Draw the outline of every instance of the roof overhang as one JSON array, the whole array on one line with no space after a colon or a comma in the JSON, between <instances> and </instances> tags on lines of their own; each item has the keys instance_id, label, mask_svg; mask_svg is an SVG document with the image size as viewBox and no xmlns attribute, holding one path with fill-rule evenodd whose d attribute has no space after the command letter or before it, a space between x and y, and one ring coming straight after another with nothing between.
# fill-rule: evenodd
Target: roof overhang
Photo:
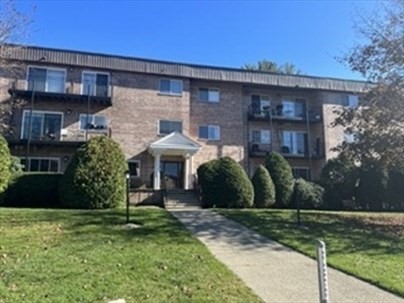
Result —
<instances>
[{"instance_id":1,"label":"roof overhang","mask_svg":"<svg viewBox=\"0 0 404 303\"><path fill-rule=\"evenodd\" d=\"M201 146L197 143L184 135L178 132L172 132L164 137L150 144L148 149L151 154L154 155L158 154L162 155L185 156L191 156L198 152Z\"/></svg>"}]
</instances>

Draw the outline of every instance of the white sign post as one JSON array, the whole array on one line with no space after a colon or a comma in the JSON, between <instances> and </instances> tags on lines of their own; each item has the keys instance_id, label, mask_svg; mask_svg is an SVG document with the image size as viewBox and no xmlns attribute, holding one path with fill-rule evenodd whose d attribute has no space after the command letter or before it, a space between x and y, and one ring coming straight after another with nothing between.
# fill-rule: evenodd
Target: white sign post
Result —
<instances>
[{"instance_id":1,"label":"white sign post","mask_svg":"<svg viewBox=\"0 0 404 303\"><path fill-rule=\"evenodd\" d=\"M329 303L329 297L328 280L327 270L326 249L325 242L318 240L317 245L317 261L318 269L319 285L320 303Z\"/></svg>"}]
</instances>

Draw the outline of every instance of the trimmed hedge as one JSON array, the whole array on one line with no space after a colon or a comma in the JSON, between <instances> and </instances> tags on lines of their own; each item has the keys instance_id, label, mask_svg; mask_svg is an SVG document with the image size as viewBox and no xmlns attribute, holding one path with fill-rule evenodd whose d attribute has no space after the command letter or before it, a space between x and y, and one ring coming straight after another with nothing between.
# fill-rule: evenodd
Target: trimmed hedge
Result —
<instances>
[{"instance_id":1,"label":"trimmed hedge","mask_svg":"<svg viewBox=\"0 0 404 303\"><path fill-rule=\"evenodd\" d=\"M4 191L7 187L9 183L11 175L10 171L11 161L11 157L7 142L4 138L4 137L0 135L0 193L4 192Z\"/></svg>"},{"instance_id":2,"label":"trimmed hedge","mask_svg":"<svg viewBox=\"0 0 404 303\"><path fill-rule=\"evenodd\" d=\"M4 204L5 206L18 207L60 207L60 203L58 190L59 182L63 174L37 173L25 173L15 177L10 184L5 193Z\"/></svg>"},{"instance_id":3,"label":"trimmed hedge","mask_svg":"<svg viewBox=\"0 0 404 303\"><path fill-rule=\"evenodd\" d=\"M229 157L224 157L217 160L212 160L200 166L197 171L199 183L202 191L202 198L204 202L204 207L240 208L253 206L254 192L252 184L244 170L237 162Z\"/></svg>"},{"instance_id":4,"label":"trimmed hedge","mask_svg":"<svg viewBox=\"0 0 404 303\"><path fill-rule=\"evenodd\" d=\"M294 180L293 174L290 166L286 159L280 154L275 152L271 152L265 160L265 166L269 173L274 183L276 192L276 202L275 206L281 208L287 208L290 204L293 192Z\"/></svg>"},{"instance_id":5,"label":"trimmed hedge","mask_svg":"<svg viewBox=\"0 0 404 303\"><path fill-rule=\"evenodd\" d=\"M71 208L84 208L95 209L115 207L124 203L126 188L125 172L128 168L124 155L118 144L108 137L102 136L92 138L77 150L72 160L69 164L61 181L59 189L62 205Z\"/></svg>"},{"instance_id":6,"label":"trimmed hedge","mask_svg":"<svg viewBox=\"0 0 404 303\"><path fill-rule=\"evenodd\" d=\"M268 208L274 205L276 201L275 198L275 187L271 177L269 173L266 168L261 164L256 170L252 178L252 182L254 189L254 206L257 208Z\"/></svg>"},{"instance_id":7,"label":"trimmed hedge","mask_svg":"<svg viewBox=\"0 0 404 303\"><path fill-rule=\"evenodd\" d=\"M309 209L317 209L322 207L323 203L323 199L324 189L319 185L312 182L307 181L301 178L296 180L294 187L294 207L296 207L299 201L300 208Z\"/></svg>"}]
</instances>

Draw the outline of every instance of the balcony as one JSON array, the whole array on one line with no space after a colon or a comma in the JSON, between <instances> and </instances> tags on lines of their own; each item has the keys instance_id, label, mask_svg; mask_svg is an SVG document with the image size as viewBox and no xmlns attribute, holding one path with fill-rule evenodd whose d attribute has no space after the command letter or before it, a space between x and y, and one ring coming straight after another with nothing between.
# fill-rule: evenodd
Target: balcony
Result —
<instances>
[{"instance_id":1,"label":"balcony","mask_svg":"<svg viewBox=\"0 0 404 303\"><path fill-rule=\"evenodd\" d=\"M106 136L111 137L112 132L110 128L105 128L107 129L89 130L88 132L76 130L62 129L60 133L48 133L30 140L30 146L54 146L77 147L81 145L88 140L94 137L102 136ZM18 138L9 136L5 138L11 146L26 146L28 139L24 138Z\"/></svg>"},{"instance_id":2,"label":"balcony","mask_svg":"<svg viewBox=\"0 0 404 303\"><path fill-rule=\"evenodd\" d=\"M270 120L275 121L299 122L307 122L306 114L296 115L290 112L283 111L281 107L277 107L276 109L267 108L261 109L257 108L249 107L248 116L249 121L262 121L269 122ZM309 122L312 123L321 122L322 118L320 112L309 111L308 116Z\"/></svg>"},{"instance_id":3,"label":"balcony","mask_svg":"<svg viewBox=\"0 0 404 303\"><path fill-rule=\"evenodd\" d=\"M270 144L265 144L250 142L249 145L249 158L265 158L270 152L274 151L279 153L286 158L295 159L308 159L309 157L307 148L303 147L294 151L289 148L290 147L284 146L278 147L274 147ZM319 149L314 148L310 156L314 160L318 159L323 159L325 156L323 152Z\"/></svg>"},{"instance_id":4,"label":"balcony","mask_svg":"<svg viewBox=\"0 0 404 303\"><path fill-rule=\"evenodd\" d=\"M41 101L69 102L88 104L87 103L89 100L91 104L96 104L106 106L112 106L112 100L111 96L91 96L79 94L72 93L73 89L73 85L69 86L65 92L49 92L38 90L34 91L31 89L22 89L12 88L8 90L9 93L12 97L27 100L31 100L33 93L36 101Z\"/></svg>"}]
</instances>

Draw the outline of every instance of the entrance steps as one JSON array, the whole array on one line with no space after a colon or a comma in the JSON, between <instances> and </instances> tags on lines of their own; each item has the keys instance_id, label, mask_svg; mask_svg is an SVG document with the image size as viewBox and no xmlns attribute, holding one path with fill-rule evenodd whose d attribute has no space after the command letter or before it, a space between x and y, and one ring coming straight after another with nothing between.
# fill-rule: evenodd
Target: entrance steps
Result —
<instances>
[{"instance_id":1,"label":"entrance steps","mask_svg":"<svg viewBox=\"0 0 404 303\"><path fill-rule=\"evenodd\" d=\"M196 209L200 208L200 203L194 190L180 190L176 189L178 190L169 190L167 191L167 195L165 201L165 208L170 209Z\"/></svg>"}]
</instances>

